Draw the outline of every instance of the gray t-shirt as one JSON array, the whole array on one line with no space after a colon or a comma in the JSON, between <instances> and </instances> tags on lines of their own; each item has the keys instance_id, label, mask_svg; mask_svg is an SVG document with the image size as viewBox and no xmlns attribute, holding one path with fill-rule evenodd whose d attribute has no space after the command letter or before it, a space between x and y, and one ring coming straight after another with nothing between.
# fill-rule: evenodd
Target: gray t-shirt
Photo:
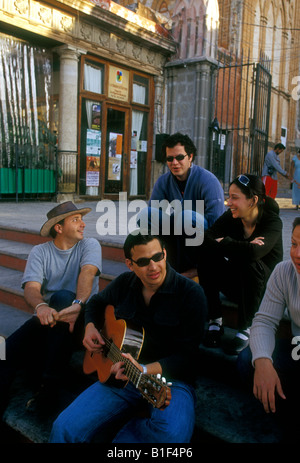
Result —
<instances>
[{"instance_id":1,"label":"gray t-shirt","mask_svg":"<svg viewBox=\"0 0 300 463\"><path fill-rule=\"evenodd\" d=\"M80 241L71 248L67 250L62 250L56 247L53 241L34 246L29 255L22 281L22 288L24 288L26 282L32 281L39 282L42 286L41 290L44 300L48 302L54 292L63 289L76 293L77 282L80 271L83 266L88 264L96 266L99 270L98 275L94 278L92 291L90 297L99 292L99 276L102 270L102 255L100 243L95 238L88 238Z\"/></svg>"}]
</instances>

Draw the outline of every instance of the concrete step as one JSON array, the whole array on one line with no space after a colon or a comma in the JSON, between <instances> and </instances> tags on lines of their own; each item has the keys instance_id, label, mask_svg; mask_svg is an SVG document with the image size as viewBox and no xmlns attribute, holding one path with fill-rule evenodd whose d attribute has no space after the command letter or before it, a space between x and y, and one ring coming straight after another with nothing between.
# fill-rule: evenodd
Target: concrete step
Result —
<instances>
[{"instance_id":1,"label":"concrete step","mask_svg":"<svg viewBox=\"0 0 300 463\"><path fill-rule=\"evenodd\" d=\"M52 238L45 238L36 233L19 230L11 228L6 228L2 226L0 228L0 240L12 242L9 246L10 250L13 250L13 242L27 244L31 246L49 241ZM118 261L123 262L124 260L123 245L119 243L111 241L107 239L99 240L102 248L102 255L103 259ZM24 247L23 249L30 249L28 246L28 248Z\"/></svg>"},{"instance_id":2,"label":"concrete step","mask_svg":"<svg viewBox=\"0 0 300 463\"><path fill-rule=\"evenodd\" d=\"M31 312L31 310L24 299L24 292L21 286L23 272L22 265L25 269L26 260L17 258L16 256L8 256L0 251L0 302L7 304L27 312ZM103 270L100 276L99 283L99 290L104 289L114 278L128 269L125 263L103 259L102 264L102 268Z\"/></svg>"},{"instance_id":3,"label":"concrete step","mask_svg":"<svg viewBox=\"0 0 300 463\"><path fill-rule=\"evenodd\" d=\"M18 309L2 303L0 303L0 336L6 338L9 336L27 321L31 316L31 314L25 312Z\"/></svg>"}]
</instances>

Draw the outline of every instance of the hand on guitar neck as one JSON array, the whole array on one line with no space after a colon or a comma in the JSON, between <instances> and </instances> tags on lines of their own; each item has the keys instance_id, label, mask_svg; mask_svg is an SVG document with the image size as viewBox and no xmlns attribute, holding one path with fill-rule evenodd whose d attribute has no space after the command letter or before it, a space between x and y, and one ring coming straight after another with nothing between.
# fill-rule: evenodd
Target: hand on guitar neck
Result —
<instances>
[{"instance_id":1,"label":"hand on guitar neck","mask_svg":"<svg viewBox=\"0 0 300 463\"><path fill-rule=\"evenodd\" d=\"M105 323L103 329L99 332L93 323L87 323L83 344L87 349L84 361L84 370L87 374L97 371L100 382L106 382L112 376L116 381L123 382L125 386L130 380L140 391L143 396L154 406L158 408L163 409L169 405L171 398L170 384L166 384L165 380L161 378L161 365L157 362L151 363L147 365L148 373L143 375L143 369L137 360L142 346L144 333L142 330L138 332L129 327L123 319L116 320L114 314L114 310L112 306L107 306L105 314ZM133 356L127 351L132 350Z\"/></svg>"},{"instance_id":2,"label":"hand on guitar neck","mask_svg":"<svg viewBox=\"0 0 300 463\"><path fill-rule=\"evenodd\" d=\"M131 379L125 375L125 362L120 361L112 365L111 369L111 373L115 378L117 380L122 380L127 382ZM149 365L148 370L148 374L156 374L161 377L161 368L158 362ZM122 356L127 359L137 367L142 373L143 369L141 365L133 358L131 354L122 353ZM161 410L165 409L170 403L171 397L171 391L170 387L166 387L166 398L163 406L160 407ZM158 365L160 372L155 371ZM151 370L154 373L150 373ZM151 368L152 365L152 370Z\"/></svg>"}]
</instances>

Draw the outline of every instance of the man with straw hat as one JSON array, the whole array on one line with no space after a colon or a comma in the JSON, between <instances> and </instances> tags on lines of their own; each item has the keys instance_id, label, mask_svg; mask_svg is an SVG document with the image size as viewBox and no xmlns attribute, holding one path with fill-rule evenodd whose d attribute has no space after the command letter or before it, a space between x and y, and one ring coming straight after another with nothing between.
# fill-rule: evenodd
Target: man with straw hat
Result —
<instances>
[{"instance_id":1,"label":"man with straw hat","mask_svg":"<svg viewBox=\"0 0 300 463\"><path fill-rule=\"evenodd\" d=\"M101 246L95 238L83 238L85 224L82 217L92 210L88 208L78 209L70 200L57 206L48 212L46 221L39 232L44 237L51 236L53 239L45 243L34 246L29 255L22 281L26 301L32 308L34 315L10 336L6 340L6 362L0 362L0 416L5 406L4 401L7 397L10 386L17 372L22 367L29 371L28 366L38 377L38 390L34 397L27 404L27 408L41 410L43 405L51 406L55 400L57 385L78 341L82 344L83 330L83 320L82 307L92 295L97 293L99 289L99 277L102 265Z\"/></svg>"}]
</instances>

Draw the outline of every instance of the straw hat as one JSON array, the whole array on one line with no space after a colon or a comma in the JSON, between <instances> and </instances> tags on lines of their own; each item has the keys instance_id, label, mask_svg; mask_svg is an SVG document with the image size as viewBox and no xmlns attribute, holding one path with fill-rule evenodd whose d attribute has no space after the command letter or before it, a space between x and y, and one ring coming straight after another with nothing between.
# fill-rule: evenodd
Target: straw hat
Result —
<instances>
[{"instance_id":1,"label":"straw hat","mask_svg":"<svg viewBox=\"0 0 300 463\"><path fill-rule=\"evenodd\" d=\"M47 215L48 220L42 226L40 231L40 235L44 237L49 236L49 233L52 227L57 223L69 216L77 214L81 214L82 216L88 213L93 209L87 208L78 209L70 200L66 202L62 203L57 206L49 211Z\"/></svg>"}]
</instances>

